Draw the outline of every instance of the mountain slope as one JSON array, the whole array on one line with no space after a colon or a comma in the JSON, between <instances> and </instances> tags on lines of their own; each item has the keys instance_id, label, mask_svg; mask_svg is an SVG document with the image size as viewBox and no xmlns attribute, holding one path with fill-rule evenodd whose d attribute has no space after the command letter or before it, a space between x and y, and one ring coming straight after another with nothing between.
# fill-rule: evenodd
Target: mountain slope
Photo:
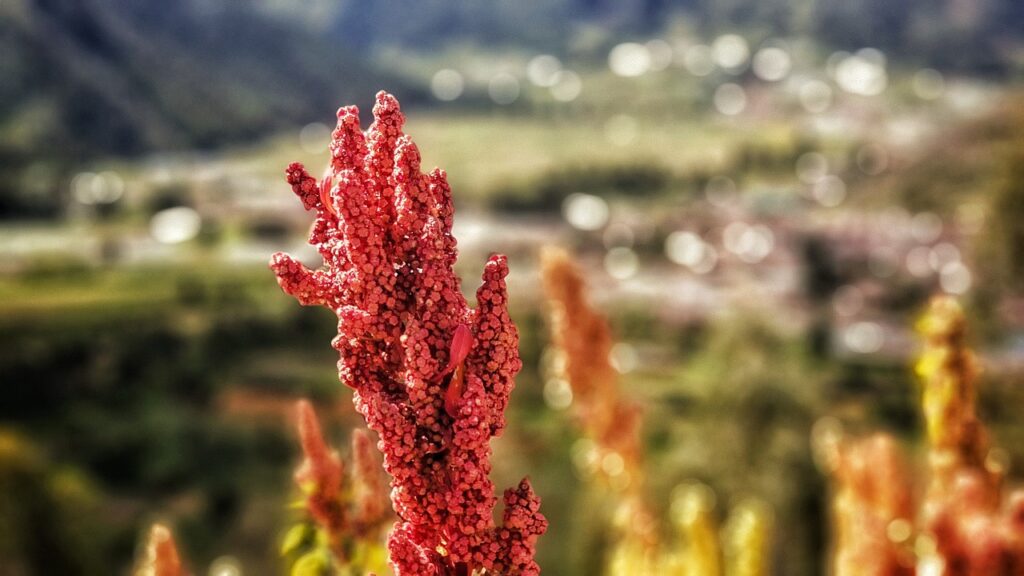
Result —
<instances>
[{"instance_id":1,"label":"mountain slope","mask_svg":"<svg viewBox=\"0 0 1024 576\"><path fill-rule=\"evenodd\" d=\"M131 154L157 149L211 146L225 141L249 138L275 128L323 117L339 105L382 87L383 80L313 36L271 20L242 3L219 1L142 2L127 0L9 0L0 6L0 72L6 80L0 91L0 146L10 151L74 157L104 154Z\"/></svg>"}]
</instances>

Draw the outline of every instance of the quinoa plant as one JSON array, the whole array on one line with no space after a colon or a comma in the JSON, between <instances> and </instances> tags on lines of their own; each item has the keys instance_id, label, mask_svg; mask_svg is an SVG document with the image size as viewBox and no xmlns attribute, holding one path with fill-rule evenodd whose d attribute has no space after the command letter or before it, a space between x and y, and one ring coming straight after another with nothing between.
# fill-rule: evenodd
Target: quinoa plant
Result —
<instances>
[{"instance_id":1,"label":"quinoa plant","mask_svg":"<svg viewBox=\"0 0 1024 576\"><path fill-rule=\"evenodd\" d=\"M387 569L384 533L387 524L393 521L387 511L387 496L377 450L365 429L355 429L352 433L350 460L346 463L336 451L331 449L325 440L314 409L308 401L302 400L297 405L298 433L304 456L303 461L295 473L295 481L304 497L298 506L308 518L303 518L286 532L280 552L291 562L293 575L384 573Z\"/></svg>"},{"instance_id":2,"label":"quinoa plant","mask_svg":"<svg viewBox=\"0 0 1024 576\"><path fill-rule=\"evenodd\" d=\"M497 525L492 514L498 501L491 481L490 440L505 429L504 413L519 369L518 333L508 314L505 279L509 269L504 256L492 255L485 267L475 309L468 306L453 268L457 257L451 191L444 171L420 172L420 151L403 131L404 117L395 98L383 92L377 94L373 124L363 133L356 106L340 108L330 148L332 159L322 179L313 178L298 162L287 167L287 180L305 207L317 215L308 241L322 256L323 266L313 270L286 254L275 254L270 264L282 289L303 304L325 306L338 317L338 334L332 344L339 353L339 380L353 390L354 405L378 436L385 469L391 476L391 502L397 518L388 540L390 562L398 576L494 574L512 575L540 573L533 556L536 539L547 527L528 479L504 493L503 523Z\"/></svg>"},{"instance_id":3,"label":"quinoa plant","mask_svg":"<svg viewBox=\"0 0 1024 576\"><path fill-rule=\"evenodd\" d=\"M1019 576L1024 574L1024 489L1007 490L1004 485L1005 466L998 450L991 447L987 432L976 411L978 361L967 344L966 318L959 304L949 297L935 297L917 326L924 342L916 370L921 386L921 403L927 431L927 462L923 474L915 475L894 438L880 433L866 439L847 439L831 434L818 439L826 462L836 486L833 502L833 569L836 576L872 574L900 576ZM921 481L927 487L921 498L915 498L913 487Z\"/></svg>"},{"instance_id":4,"label":"quinoa plant","mask_svg":"<svg viewBox=\"0 0 1024 576\"><path fill-rule=\"evenodd\" d=\"M584 473L609 490L604 498L615 506L613 544L607 552L604 572L610 576L763 576L768 572L770 514L765 505L751 500L733 510L726 528L721 530L714 513L714 495L708 487L696 483L677 486L669 510L676 539L662 537L658 519L644 495L644 447L641 431L643 410L622 393L618 373L610 359L614 336L606 318L589 304L583 272L566 251L549 247L541 256L552 348L549 355L549 378L563 379L572 391L571 412L587 447Z\"/></svg>"}]
</instances>

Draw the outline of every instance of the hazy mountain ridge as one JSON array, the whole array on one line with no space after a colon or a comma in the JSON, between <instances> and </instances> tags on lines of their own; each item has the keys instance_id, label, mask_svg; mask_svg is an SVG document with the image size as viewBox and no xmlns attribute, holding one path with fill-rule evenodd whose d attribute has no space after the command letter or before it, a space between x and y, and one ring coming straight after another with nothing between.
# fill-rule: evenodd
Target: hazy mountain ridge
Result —
<instances>
[{"instance_id":1,"label":"hazy mountain ridge","mask_svg":"<svg viewBox=\"0 0 1024 576\"><path fill-rule=\"evenodd\" d=\"M379 77L312 34L269 19L244 4L199 2L148 3L125 0L25 0L7 7L0 29L0 46L9 56L3 60L8 87L0 92L0 119L4 148L49 153L56 147L68 155L129 154L148 150L211 145L251 137L274 128L323 117L324 111L380 86ZM9 132L20 117L41 106L52 116L48 126L13 135Z\"/></svg>"},{"instance_id":2,"label":"hazy mountain ridge","mask_svg":"<svg viewBox=\"0 0 1024 576\"><path fill-rule=\"evenodd\" d=\"M67 166L96 157L209 147L259 138L270 132L314 120L331 121L331 112L342 102L365 101L379 88L401 91L402 83L367 69L359 61L301 26L273 19L246 3L190 0L164 3L123 0L6 0L0 4L0 142L0 213L48 213L56 206L55 193ZM39 167L29 175L28 166Z\"/></svg>"},{"instance_id":3,"label":"hazy mountain ridge","mask_svg":"<svg viewBox=\"0 0 1024 576\"><path fill-rule=\"evenodd\" d=\"M0 0L0 195L0 215L50 213L70 167L82 161L105 156L212 147L259 138L270 132L315 120L330 121L330 112L341 102L369 103L370 95L382 87L398 93L407 106L421 102L425 91L373 67L382 54L431 53L452 45L473 49L572 52L573 38L597 35L584 57L600 60L612 42L661 35L682 21L698 41L726 31L739 31L754 40L774 36L806 36L833 48L880 47L898 64L903 60L976 74L1018 74L1024 65L1024 4L1018 0L689 0L539 0L527 3L510 0L384 0L367 3L354 0L312 0L299 6L287 0L182 0L174 3L139 0Z\"/></svg>"},{"instance_id":4,"label":"hazy mountain ridge","mask_svg":"<svg viewBox=\"0 0 1024 576\"><path fill-rule=\"evenodd\" d=\"M401 91L394 78L384 82L353 55L383 46L402 46L418 51L457 42L502 46L514 45L558 49L575 30L592 26L607 30L609 38L657 32L676 17L691 20L699 33L746 26L763 34L804 34L828 40L839 47L876 46L938 65L992 72L1006 67L1007 52L1024 43L1024 5L1014 0L946 0L942 2L870 0L625 0L541 0L537 2L412 0L314 2L300 10L279 0L244 3L216 0L161 3L132 0L6 0L0 8L0 71L5 79L0 91L0 150L52 153L55 148L70 155L123 154L155 149L207 146L252 137L274 128L316 118L342 101L363 101L362 95L384 86Z\"/></svg>"},{"instance_id":5,"label":"hazy mountain ridge","mask_svg":"<svg viewBox=\"0 0 1024 576\"><path fill-rule=\"evenodd\" d=\"M318 7L319 17L331 20L330 31L347 46L362 51L387 43L415 50L462 42L490 45L515 44L554 51L565 50L568 39L581 30L600 28L612 39L663 33L666 27L682 19L696 35L711 35L729 31L746 32L758 37L799 35L810 37L833 48L850 50L871 46L902 56L912 55L916 63L969 72L1002 73L1020 64L1020 53L1024 44L1024 4L1016 0L649 0L542 0L526 3L509 0L468 0L454 3L441 0L388 0L366 3L349 0ZM281 10L281 0L263 0L264 8Z\"/></svg>"}]
</instances>

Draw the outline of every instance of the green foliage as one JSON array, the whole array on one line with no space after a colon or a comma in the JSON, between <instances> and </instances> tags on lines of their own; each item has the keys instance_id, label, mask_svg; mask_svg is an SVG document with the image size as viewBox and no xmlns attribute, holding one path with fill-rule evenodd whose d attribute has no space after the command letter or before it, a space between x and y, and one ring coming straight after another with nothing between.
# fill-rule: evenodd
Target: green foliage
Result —
<instances>
[{"instance_id":1,"label":"green foliage","mask_svg":"<svg viewBox=\"0 0 1024 576\"><path fill-rule=\"evenodd\" d=\"M291 570L291 576L330 576L332 564L329 552L324 548L320 548L306 553L299 557L294 564Z\"/></svg>"},{"instance_id":2,"label":"green foliage","mask_svg":"<svg viewBox=\"0 0 1024 576\"><path fill-rule=\"evenodd\" d=\"M1024 291L1020 289L1024 284L1024 144L1018 139L1018 146L1004 154L1002 174L997 188L991 199L984 241L991 257L987 270L1006 289L1019 295Z\"/></svg>"},{"instance_id":3,"label":"green foliage","mask_svg":"<svg viewBox=\"0 0 1024 576\"><path fill-rule=\"evenodd\" d=\"M828 365L810 356L807 345L798 335L782 332L770 321L754 313L728 315L710 323L701 334L694 353L680 360L669 397L651 403L646 417L652 468L659 472L651 478L652 501L668 501L675 486L684 481L699 480L709 485L720 498L719 512L730 508L744 498L754 497L766 501L777 513L776 526L785 539L784 553L775 560L786 574L814 574L824 548L815 528L826 520L819 501L824 498L824 485L811 460L809 443L810 429L822 406L831 371Z\"/></svg>"},{"instance_id":4,"label":"green foliage","mask_svg":"<svg viewBox=\"0 0 1024 576\"><path fill-rule=\"evenodd\" d=\"M287 530L281 540L279 551L286 564L291 567L289 573L293 576L363 576L370 573L381 575L388 574L387 551L383 537L372 541L365 538L356 538L346 542L347 557L341 561L332 554L327 535L311 521L301 520Z\"/></svg>"},{"instance_id":5,"label":"green foliage","mask_svg":"<svg viewBox=\"0 0 1024 576\"><path fill-rule=\"evenodd\" d=\"M300 523L293 526L284 534L280 548L280 552L282 556L288 556L298 551L303 547L311 543L315 535L315 530L311 524L307 523Z\"/></svg>"},{"instance_id":6,"label":"green foliage","mask_svg":"<svg viewBox=\"0 0 1024 576\"><path fill-rule=\"evenodd\" d=\"M290 528L283 537L280 548L280 553L290 567L290 576L338 576L339 572L336 568L335 563L327 542L326 535L311 522L301 521Z\"/></svg>"},{"instance_id":7,"label":"green foliage","mask_svg":"<svg viewBox=\"0 0 1024 576\"><path fill-rule=\"evenodd\" d=\"M59 574L69 576L100 576L109 573L103 562L103 553L109 545L109 534L100 528L97 506L100 496L89 482L73 470L53 468L33 444L20 435L0 428L0 559L0 574Z\"/></svg>"},{"instance_id":8,"label":"green foliage","mask_svg":"<svg viewBox=\"0 0 1024 576\"><path fill-rule=\"evenodd\" d=\"M558 211L566 197L573 193L627 196L633 198L648 197L665 191L673 179L670 171L663 166L652 163L638 162L618 165L605 164L555 167L532 179L499 187L489 198L490 205L496 210L509 212Z\"/></svg>"},{"instance_id":9,"label":"green foliage","mask_svg":"<svg viewBox=\"0 0 1024 576\"><path fill-rule=\"evenodd\" d=\"M1007 165L1021 155L1020 135L1024 127L1024 115L1021 111L1024 94L1011 92L989 112L945 132L942 137L926 144L924 150L902 167L897 178L893 176L883 185L883 189L893 188L900 204L913 211L927 210L950 216L954 215L957 209L974 202L985 204L1007 189L1007 180L1012 175ZM886 198L886 204L890 203L893 198Z\"/></svg>"},{"instance_id":10,"label":"green foliage","mask_svg":"<svg viewBox=\"0 0 1024 576\"><path fill-rule=\"evenodd\" d=\"M93 551L102 567L125 566L133 552L140 523L148 523L154 514L171 514L192 560L201 561L229 551L251 562L252 549L238 548L231 538L249 510L270 499L275 504L259 517L255 529L272 531L284 514L279 511L279 493L295 454L284 414L248 413L246 403L274 406L275 399L309 395L323 399L340 394L333 371L335 352L323 344L335 330L329 316L310 315L310 310L281 311L272 305L273 283L267 286L264 270L210 273L172 268L97 273L76 267L63 274L57 263L23 276L7 278L0 286L0 359L6 384L0 388L0 418L13 423L50 451L54 460L85 470L106 496L99 504L113 544L99 542ZM236 399L241 414L232 414L224 404L230 396ZM274 357L290 359L270 372ZM270 306L255 306L254 301L270 301ZM107 569L92 574L111 574Z\"/></svg>"}]
</instances>

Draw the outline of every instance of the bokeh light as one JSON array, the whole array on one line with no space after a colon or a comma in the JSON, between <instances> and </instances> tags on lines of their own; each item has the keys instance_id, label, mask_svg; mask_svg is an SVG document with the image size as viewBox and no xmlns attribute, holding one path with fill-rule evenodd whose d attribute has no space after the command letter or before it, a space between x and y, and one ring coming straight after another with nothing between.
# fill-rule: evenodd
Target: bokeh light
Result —
<instances>
[{"instance_id":1,"label":"bokeh light","mask_svg":"<svg viewBox=\"0 0 1024 576\"><path fill-rule=\"evenodd\" d=\"M862 322L857 322L847 327L843 333L843 342L850 351L861 354L870 354L875 353L882 349L885 339L885 335L883 330L877 323L873 322L864 321Z\"/></svg>"},{"instance_id":2,"label":"bokeh light","mask_svg":"<svg viewBox=\"0 0 1024 576\"><path fill-rule=\"evenodd\" d=\"M814 113L821 113L827 110L832 104L833 96L831 87L826 83L820 80L809 80L801 85L799 91L799 99L804 108L809 112Z\"/></svg>"},{"instance_id":3,"label":"bokeh light","mask_svg":"<svg viewBox=\"0 0 1024 576\"><path fill-rule=\"evenodd\" d=\"M769 46L759 49L753 60L753 70L756 76L762 80L772 82L781 80L787 76L792 68L792 60L790 54L782 46Z\"/></svg>"},{"instance_id":4,"label":"bokeh light","mask_svg":"<svg viewBox=\"0 0 1024 576\"><path fill-rule=\"evenodd\" d=\"M654 39L649 41L645 44L649 57L649 67L651 71L661 71L667 69L673 62L674 51L669 43L661 39Z\"/></svg>"},{"instance_id":5,"label":"bokeh light","mask_svg":"<svg viewBox=\"0 0 1024 576\"><path fill-rule=\"evenodd\" d=\"M564 410L568 408L572 405L573 397L572 389L568 381L563 378L555 377L557 378L550 378L545 381L543 392L544 399L548 406L556 410Z\"/></svg>"},{"instance_id":6,"label":"bokeh light","mask_svg":"<svg viewBox=\"0 0 1024 576\"><path fill-rule=\"evenodd\" d=\"M110 204L119 200L123 195L125 188L124 180L117 172L108 170L99 173L87 172L80 173L74 177L71 183L72 194L75 200L83 205Z\"/></svg>"},{"instance_id":7,"label":"bokeh light","mask_svg":"<svg viewBox=\"0 0 1024 576\"><path fill-rule=\"evenodd\" d=\"M716 267L718 260L717 250L696 234L689 231L675 231L668 236L665 243L665 252L669 260L675 263L686 267L698 274L706 274L710 272Z\"/></svg>"},{"instance_id":8,"label":"bokeh light","mask_svg":"<svg viewBox=\"0 0 1024 576\"><path fill-rule=\"evenodd\" d=\"M570 225L580 230L591 231L603 228L609 220L610 212L607 202L603 199L597 196L581 193L574 193L567 197L563 204L563 216Z\"/></svg>"},{"instance_id":9,"label":"bokeh light","mask_svg":"<svg viewBox=\"0 0 1024 576\"><path fill-rule=\"evenodd\" d=\"M865 48L853 55L845 56L835 67L835 79L840 88L850 93L865 96L876 96L880 94L886 89L888 82L885 56L877 49Z\"/></svg>"},{"instance_id":10,"label":"bokeh light","mask_svg":"<svg viewBox=\"0 0 1024 576\"><path fill-rule=\"evenodd\" d=\"M243 576L243 572L241 564L236 558L229 556L223 556L214 560L211 564L208 573L209 576Z\"/></svg>"},{"instance_id":11,"label":"bokeh light","mask_svg":"<svg viewBox=\"0 0 1024 576\"><path fill-rule=\"evenodd\" d=\"M827 175L815 181L812 185L812 195L815 200L823 206L832 208L840 205L846 197L846 186L843 180L835 175Z\"/></svg>"},{"instance_id":12,"label":"bokeh light","mask_svg":"<svg viewBox=\"0 0 1024 576\"><path fill-rule=\"evenodd\" d=\"M604 266L607 273L612 277L619 280L625 280L631 278L636 275L639 270L639 257L633 249L626 247L616 247L609 250L606 255L604 261Z\"/></svg>"},{"instance_id":13,"label":"bokeh light","mask_svg":"<svg viewBox=\"0 0 1024 576\"><path fill-rule=\"evenodd\" d=\"M736 34L727 34L717 37L711 46L712 58L715 64L724 69L731 72L737 72L743 69L746 65L750 56L750 51L748 43L743 37Z\"/></svg>"},{"instance_id":14,"label":"bokeh light","mask_svg":"<svg viewBox=\"0 0 1024 576\"><path fill-rule=\"evenodd\" d=\"M510 73L503 72L495 75L491 78L488 84L488 93L493 102L499 105L507 105L513 103L518 99L520 92L520 84L518 79Z\"/></svg>"},{"instance_id":15,"label":"bokeh light","mask_svg":"<svg viewBox=\"0 0 1024 576\"><path fill-rule=\"evenodd\" d=\"M972 284L972 275L969 269L962 263L957 261L947 263L941 268L939 278L941 287L945 292L955 295L960 295L966 293L970 288Z\"/></svg>"},{"instance_id":16,"label":"bokeh light","mask_svg":"<svg viewBox=\"0 0 1024 576\"><path fill-rule=\"evenodd\" d=\"M609 360L614 368L620 373L625 374L632 372L639 366L639 358L635 347L628 343L620 342L613 345L609 355Z\"/></svg>"},{"instance_id":17,"label":"bokeh light","mask_svg":"<svg viewBox=\"0 0 1024 576\"><path fill-rule=\"evenodd\" d=\"M651 67L651 56L646 46L633 42L626 42L615 46L610 52L608 58L609 67L614 74L624 77L636 77L647 73Z\"/></svg>"},{"instance_id":18,"label":"bokeh light","mask_svg":"<svg viewBox=\"0 0 1024 576\"><path fill-rule=\"evenodd\" d=\"M543 54L535 57L530 60L527 66L527 76L530 82L536 86L548 88L552 86L556 81L556 75L562 68L562 63L557 57L547 54Z\"/></svg>"},{"instance_id":19,"label":"bokeh light","mask_svg":"<svg viewBox=\"0 0 1024 576\"><path fill-rule=\"evenodd\" d=\"M180 206L163 210L154 214L150 221L150 233L157 241L166 244L178 244L191 240L197 236L201 227L201 219L198 213L191 207Z\"/></svg>"},{"instance_id":20,"label":"bokeh light","mask_svg":"<svg viewBox=\"0 0 1024 576\"><path fill-rule=\"evenodd\" d=\"M299 136L300 145L305 152L312 154L318 154L327 152L329 141L330 143L331 130L326 124L319 122L306 124L300 131Z\"/></svg>"},{"instance_id":21,"label":"bokeh light","mask_svg":"<svg viewBox=\"0 0 1024 576\"><path fill-rule=\"evenodd\" d=\"M760 262L766 258L773 250L775 241L774 235L770 228L762 224L752 226L740 221L735 221L725 227L722 234L724 247L730 252L737 256L741 261L752 264Z\"/></svg>"},{"instance_id":22,"label":"bokeh light","mask_svg":"<svg viewBox=\"0 0 1024 576\"><path fill-rule=\"evenodd\" d=\"M746 108L747 102L747 98L746 93L742 86L734 83L727 83L718 87L715 91L713 100L715 108L722 114L731 116L739 114Z\"/></svg>"},{"instance_id":23,"label":"bokeh light","mask_svg":"<svg viewBox=\"0 0 1024 576\"><path fill-rule=\"evenodd\" d=\"M566 70L559 70L554 77L554 82L550 88L553 98L561 102L570 102L576 99L580 94L582 90L582 81L578 74L572 71Z\"/></svg>"},{"instance_id":24,"label":"bokeh light","mask_svg":"<svg viewBox=\"0 0 1024 576\"><path fill-rule=\"evenodd\" d=\"M462 74L455 70L451 69L442 69L435 73L431 81L431 90L433 94L438 100L445 101L451 101L455 100L461 96L464 90L465 84Z\"/></svg>"}]
</instances>

